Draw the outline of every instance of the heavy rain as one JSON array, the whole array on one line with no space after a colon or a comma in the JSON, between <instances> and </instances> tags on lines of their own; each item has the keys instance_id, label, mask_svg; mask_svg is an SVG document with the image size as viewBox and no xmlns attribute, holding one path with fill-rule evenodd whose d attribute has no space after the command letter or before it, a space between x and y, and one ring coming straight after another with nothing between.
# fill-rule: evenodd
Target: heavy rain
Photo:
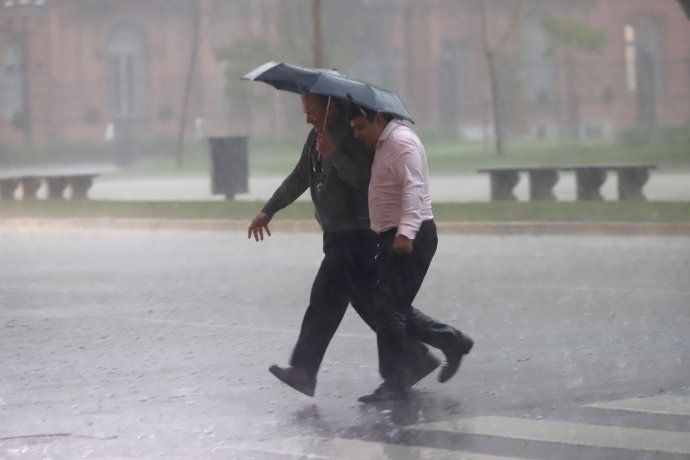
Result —
<instances>
[{"instance_id":1,"label":"heavy rain","mask_svg":"<svg viewBox=\"0 0 690 460\"><path fill-rule=\"evenodd\" d=\"M688 459L690 453L690 0L1 0L0 13L0 459L540 459Z\"/></svg>"}]
</instances>

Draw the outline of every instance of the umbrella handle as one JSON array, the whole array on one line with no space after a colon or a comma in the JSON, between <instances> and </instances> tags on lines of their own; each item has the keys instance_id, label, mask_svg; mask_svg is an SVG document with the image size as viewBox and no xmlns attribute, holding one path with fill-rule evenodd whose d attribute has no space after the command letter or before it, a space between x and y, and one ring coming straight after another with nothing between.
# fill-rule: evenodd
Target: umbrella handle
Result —
<instances>
[{"instance_id":1,"label":"umbrella handle","mask_svg":"<svg viewBox=\"0 0 690 460\"><path fill-rule=\"evenodd\" d=\"M322 128L325 133L326 130L327 122L329 114L331 102L331 96L329 96L328 99Z\"/></svg>"}]
</instances>

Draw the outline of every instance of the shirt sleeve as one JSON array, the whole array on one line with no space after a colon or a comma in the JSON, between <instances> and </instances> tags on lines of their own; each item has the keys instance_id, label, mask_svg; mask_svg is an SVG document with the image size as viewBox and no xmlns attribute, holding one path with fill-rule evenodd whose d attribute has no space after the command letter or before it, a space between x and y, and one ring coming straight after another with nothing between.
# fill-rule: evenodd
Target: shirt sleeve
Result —
<instances>
[{"instance_id":1,"label":"shirt sleeve","mask_svg":"<svg viewBox=\"0 0 690 460\"><path fill-rule=\"evenodd\" d=\"M424 187L425 183L422 165L422 157L421 152L413 148L406 147L396 159L391 166L397 178L402 185L401 210L401 217L398 227L397 234L405 236L410 239L414 239L422 223L422 210Z\"/></svg>"},{"instance_id":2,"label":"shirt sleeve","mask_svg":"<svg viewBox=\"0 0 690 460\"><path fill-rule=\"evenodd\" d=\"M309 162L308 158L310 150L312 144L315 144L316 134L312 129L303 147L303 151L297 164L293 170L276 190L263 208L262 211L271 216L280 210L291 204L309 188Z\"/></svg>"}]
</instances>

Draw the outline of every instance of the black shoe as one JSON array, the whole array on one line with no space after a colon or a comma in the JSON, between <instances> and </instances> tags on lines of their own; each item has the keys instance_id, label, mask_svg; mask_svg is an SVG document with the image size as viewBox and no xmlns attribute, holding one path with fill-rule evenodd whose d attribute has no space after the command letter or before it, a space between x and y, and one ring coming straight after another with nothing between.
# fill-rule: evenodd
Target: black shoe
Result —
<instances>
[{"instance_id":1,"label":"black shoe","mask_svg":"<svg viewBox=\"0 0 690 460\"><path fill-rule=\"evenodd\" d=\"M385 382L384 382L372 393L358 398L358 401L365 403L372 403L390 401L402 400L407 398L408 394L406 387L402 385L395 385Z\"/></svg>"},{"instance_id":2,"label":"black shoe","mask_svg":"<svg viewBox=\"0 0 690 460\"><path fill-rule=\"evenodd\" d=\"M307 372L300 368L294 367L289 367L283 368L276 365L269 366L269 371L280 380L291 387L309 396L313 396L314 394L316 383L316 379L307 374Z\"/></svg>"},{"instance_id":3,"label":"black shoe","mask_svg":"<svg viewBox=\"0 0 690 460\"><path fill-rule=\"evenodd\" d=\"M427 354L407 370L406 375L405 384L410 387L414 385L435 370L441 363L432 353L428 352Z\"/></svg>"},{"instance_id":4,"label":"black shoe","mask_svg":"<svg viewBox=\"0 0 690 460\"><path fill-rule=\"evenodd\" d=\"M452 350L444 350L444 352L446 359L440 372L438 378L439 382L443 383L449 380L457 371L461 363L462 357L470 352L474 343L468 336L462 336L458 344Z\"/></svg>"}]
</instances>

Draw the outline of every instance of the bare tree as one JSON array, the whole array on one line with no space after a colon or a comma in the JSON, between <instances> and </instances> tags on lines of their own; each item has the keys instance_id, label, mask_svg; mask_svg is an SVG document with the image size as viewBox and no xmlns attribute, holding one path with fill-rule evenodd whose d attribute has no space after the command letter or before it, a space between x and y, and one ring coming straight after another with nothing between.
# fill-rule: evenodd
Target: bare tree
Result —
<instances>
[{"instance_id":1,"label":"bare tree","mask_svg":"<svg viewBox=\"0 0 690 460\"><path fill-rule=\"evenodd\" d=\"M322 0L313 0L312 5L313 35L314 66L321 69L324 65L323 29L322 24Z\"/></svg>"},{"instance_id":2,"label":"bare tree","mask_svg":"<svg viewBox=\"0 0 690 460\"><path fill-rule=\"evenodd\" d=\"M196 65L199 45L200 33L201 11L202 7L201 0L197 0L194 4L194 13L192 19L193 23L191 52L183 96L183 101L177 140L176 149L176 165L179 169L183 164L184 142L184 136L187 123L187 117L189 102Z\"/></svg>"},{"instance_id":3,"label":"bare tree","mask_svg":"<svg viewBox=\"0 0 690 460\"><path fill-rule=\"evenodd\" d=\"M490 42L489 22L487 16L486 0L478 0L479 4L480 14L481 42L484 55L486 59L490 83L490 88L495 135L495 143L496 153L500 156L504 154L504 126L501 109L498 100L499 86L496 59L497 53L501 50L512 33L519 19L521 12L523 0L517 0L514 2L513 9L507 28L493 46Z\"/></svg>"}]
</instances>

